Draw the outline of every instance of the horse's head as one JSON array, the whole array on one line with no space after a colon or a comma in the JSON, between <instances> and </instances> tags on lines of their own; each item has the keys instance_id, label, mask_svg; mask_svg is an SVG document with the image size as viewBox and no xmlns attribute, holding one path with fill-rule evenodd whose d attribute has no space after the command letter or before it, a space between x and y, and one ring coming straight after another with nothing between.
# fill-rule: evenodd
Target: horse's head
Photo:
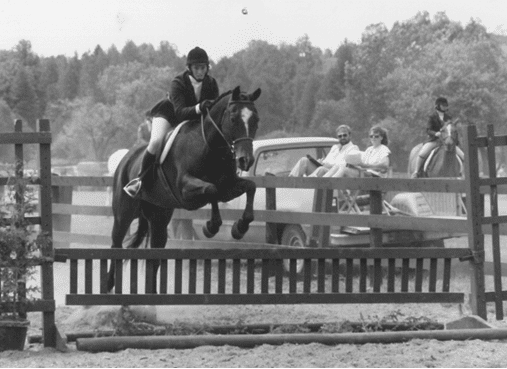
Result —
<instances>
[{"instance_id":1,"label":"horse's head","mask_svg":"<svg viewBox=\"0 0 507 369\"><path fill-rule=\"evenodd\" d=\"M254 102L261 94L260 88L250 94L242 93L238 85L233 91L229 99L225 102L217 101L216 105L211 108L210 115L213 115L218 109L222 116L220 125L220 129L225 139L234 151L237 165L242 171L247 171L254 162L252 142L257 131L259 118Z\"/></svg>"},{"instance_id":2,"label":"horse's head","mask_svg":"<svg viewBox=\"0 0 507 369\"><path fill-rule=\"evenodd\" d=\"M457 127L458 123L456 120L445 125L442 129L440 138L443 145L446 151L451 152L456 152L456 146L458 142L458 131Z\"/></svg>"}]
</instances>

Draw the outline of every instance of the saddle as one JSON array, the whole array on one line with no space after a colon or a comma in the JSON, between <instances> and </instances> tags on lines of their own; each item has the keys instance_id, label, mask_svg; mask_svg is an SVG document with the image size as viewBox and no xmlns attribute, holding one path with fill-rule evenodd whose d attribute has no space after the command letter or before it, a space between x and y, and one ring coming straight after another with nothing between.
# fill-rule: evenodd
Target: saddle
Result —
<instances>
[{"instance_id":1,"label":"saddle","mask_svg":"<svg viewBox=\"0 0 507 369\"><path fill-rule=\"evenodd\" d=\"M183 205L175 194L176 188L170 185L162 169L161 165L165 160L171 148L175 138L181 129L188 121L184 121L179 124L172 130L167 133L162 146L157 155L156 164L150 169L151 173L146 173L153 176L153 185L148 190L143 187L142 186L139 195L140 199L161 207L173 209L179 207L183 207Z\"/></svg>"}]
</instances>

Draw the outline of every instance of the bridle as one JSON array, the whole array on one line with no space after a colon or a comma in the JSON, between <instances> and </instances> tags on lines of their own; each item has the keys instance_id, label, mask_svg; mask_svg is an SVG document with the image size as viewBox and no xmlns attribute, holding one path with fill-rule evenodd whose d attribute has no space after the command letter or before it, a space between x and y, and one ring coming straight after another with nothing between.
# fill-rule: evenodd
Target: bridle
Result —
<instances>
[{"instance_id":1,"label":"bridle","mask_svg":"<svg viewBox=\"0 0 507 369\"><path fill-rule=\"evenodd\" d=\"M224 148L224 147L228 148L233 157L235 157L235 151L234 146L239 142L245 141L249 141L253 142L253 138L247 136L238 138L232 141L232 145L224 136L222 131L213 119L210 114L209 108L207 110L207 115L215 128L224 140L227 146L222 146L217 148ZM201 115L201 130L204 142L210 151L213 149L209 146L204 130L204 115ZM253 106L254 103L250 101L239 100L237 101L228 101L228 108L231 106L236 104L249 105ZM222 119L220 123L222 124L225 118L225 114L223 114Z\"/></svg>"}]
</instances>

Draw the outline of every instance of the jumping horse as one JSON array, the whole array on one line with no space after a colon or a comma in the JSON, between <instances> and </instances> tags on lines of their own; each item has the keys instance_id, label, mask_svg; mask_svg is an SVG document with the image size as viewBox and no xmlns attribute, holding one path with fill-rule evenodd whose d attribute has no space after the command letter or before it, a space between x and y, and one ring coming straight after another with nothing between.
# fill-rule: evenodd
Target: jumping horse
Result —
<instances>
[{"instance_id":1,"label":"jumping horse","mask_svg":"<svg viewBox=\"0 0 507 369\"><path fill-rule=\"evenodd\" d=\"M253 142L258 126L259 118L254 102L261 94L260 88L250 94L241 92L239 86L233 90L226 92L216 99L205 118L181 123L179 129L164 160L156 165L149 175L153 175L155 179L153 186L146 190L142 190L140 196L132 198L124 192L123 188L130 180L138 175L146 146L131 149L123 158L115 171L113 183L113 199L112 204L114 220L112 232L112 248L122 248L123 241L134 219L139 218L137 230L129 243L128 248L138 248L145 239L149 240L150 248L164 248L168 238L167 227L176 208L195 210L211 203L211 218L203 227L204 234L208 237L212 237L218 232L222 222L217 202L227 202L246 193L246 206L241 218L234 223L231 233L235 239L241 239L247 231L254 218L253 203L256 187L255 182L238 177L237 170L247 171L253 163ZM111 291L115 284L115 263L111 261L106 288ZM156 276L159 265L159 261L153 261L153 269L151 293L156 293Z\"/></svg>"},{"instance_id":2,"label":"jumping horse","mask_svg":"<svg viewBox=\"0 0 507 369\"><path fill-rule=\"evenodd\" d=\"M434 149L428 156L424 165L424 177L460 177L462 172L462 165L456 153L456 146L458 142L458 121L447 123L442 129L439 139L439 146ZM411 150L409 158L408 172L409 176L416 170L415 166L416 160L423 143L420 143Z\"/></svg>"}]
</instances>

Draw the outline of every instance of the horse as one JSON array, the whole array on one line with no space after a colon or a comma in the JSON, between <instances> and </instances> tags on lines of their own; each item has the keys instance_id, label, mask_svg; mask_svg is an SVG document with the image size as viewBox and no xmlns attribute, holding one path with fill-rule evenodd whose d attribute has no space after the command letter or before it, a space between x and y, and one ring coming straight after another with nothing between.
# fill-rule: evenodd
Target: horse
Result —
<instances>
[{"instance_id":1,"label":"horse","mask_svg":"<svg viewBox=\"0 0 507 369\"><path fill-rule=\"evenodd\" d=\"M138 217L138 226L129 243L128 248L138 248L146 237L152 249L165 247L168 238L167 227L176 208L195 210L211 203L211 217L202 228L206 237L211 238L218 232L222 222L217 202L227 202L246 193L246 204L242 217L234 223L231 233L235 239L241 239L248 230L250 223L254 220L253 204L256 187L254 182L238 176L238 168L246 172L254 162L253 151L253 141L258 127L259 117L254 102L261 95L261 88L250 94L242 92L239 86L221 95L214 101L205 118L183 122L175 129L180 131L173 137L173 141L165 159L158 158L154 169L145 175L156 175L156 180L149 190L142 189L140 196L132 198L122 189L132 178L137 177L146 146L132 148L121 160L115 172L113 182L113 209L112 248L122 248L123 241L132 221ZM111 291L115 283L115 263L111 261L106 288ZM160 261L153 260L152 284L148 288L150 293L156 293L156 276Z\"/></svg>"},{"instance_id":2,"label":"horse","mask_svg":"<svg viewBox=\"0 0 507 369\"><path fill-rule=\"evenodd\" d=\"M456 150L456 146L458 142L458 121L447 123L442 129L439 139L440 143L438 147L430 153L424 165L424 176L433 178L436 177L460 177L462 173L462 165L460 160L457 156ZM415 166L416 160L423 143L420 143L411 150L409 158L408 172L409 176L416 170Z\"/></svg>"},{"instance_id":3,"label":"horse","mask_svg":"<svg viewBox=\"0 0 507 369\"><path fill-rule=\"evenodd\" d=\"M109 176L113 177L120 162L123 157L127 154L129 150L124 148L122 149L117 150L112 154L111 154L107 161L108 175ZM107 190L106 202L106 206L111 206L112 204L112 187L108 187Z\"/></svg>"}]
</instances>

